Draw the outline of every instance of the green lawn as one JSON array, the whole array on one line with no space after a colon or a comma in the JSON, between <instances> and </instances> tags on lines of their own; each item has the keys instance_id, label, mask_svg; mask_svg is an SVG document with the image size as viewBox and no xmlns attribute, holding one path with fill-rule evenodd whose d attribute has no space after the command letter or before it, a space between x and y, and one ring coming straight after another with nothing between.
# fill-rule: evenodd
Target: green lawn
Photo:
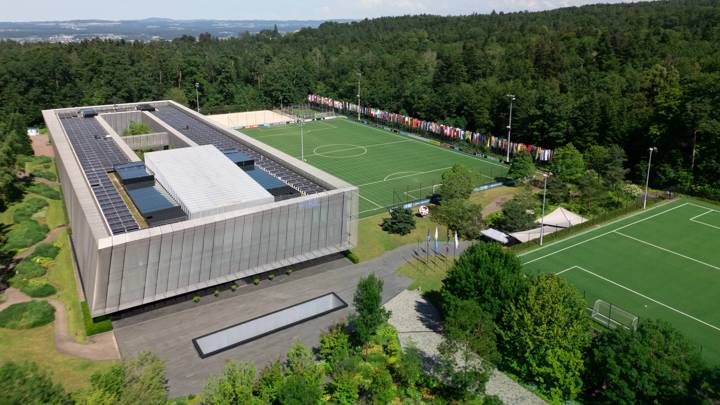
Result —
<instances>
[{"instance_id":1,"label":"green lawn","mask_svg":"<svg viewBox=\"0 0 720 405\"><path fill-rule=\"evenodd\" d=\"M308 122L303 127L304 137L304 156L307 162L360 188L360 217L368 216L384 211L386 207L405 201L423 198L431 194L434 186L440 184L442 173L456 164L462 164L478 172L481 183L491 182L506 173L506 167L489 160L478 158L345 119ZM277 127L246 129L242 132L267 144L299 158L301 154L300 125L290 125Z\"/></svg>"},{"instance_id":2,"label":"green lawn","mask_svg":"<svg viewBox=\"0 0 720 405\"><path fill-rule=\"evenodd\" d=\"M429 255L427 259L416 259L408 262L399 267L396 271L400 274L405 276L413 280L407 289L412 290L418 289L423 292L439 292L442 286L442 282L447 274L447 272L452 266L454 262L454 258L450 255L446 259L440 256Z\"/></svg>"},{"instance_id":3,"label":"green lawn","mask_svg":"<svg viewBox=\"0 0 720 405\"><path fill-rule=\"evenodd\" d=\"M585 296L590 308L598 298L639 316L639 320L657 318L666 319L700 346L704 357L713 364L720 364L720 313L717 309L717 293L720 289L720 207L690 199L680 199L609 223L520 255L528 273L550 272L557 273L577 286Z\"/></svg>"}]
</instances>

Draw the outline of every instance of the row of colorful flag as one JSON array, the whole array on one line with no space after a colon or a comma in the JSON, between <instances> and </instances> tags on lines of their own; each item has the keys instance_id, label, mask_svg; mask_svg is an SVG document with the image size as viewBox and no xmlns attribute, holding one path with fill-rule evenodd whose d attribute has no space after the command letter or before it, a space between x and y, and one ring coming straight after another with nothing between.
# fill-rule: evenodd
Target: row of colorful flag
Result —
<instances>
[{"instance_id":1,"label":"row of colorful flag","mask_svg":"<svg viewBox=\"0 0 720 405\"><path fill-rule=\"evenodd\" d=\"M308 102L333 108L339 110L349 111L355 113L359 110L361 114L381 121L400 125L411 130L420 130L455 139L464 140L471 143L484 145L492 150L507 153L508 143L506 138L493 136L434 122L422 120L404 115L366 106L359 106L354 103L336 100L326 97L310 94L308 98ZM522 151L527 151L535 160L544 161L551 161L553 154L553 150L534 145L515 142L510 142L509 147L512 154Z\"/></svg>"}]
</instances>

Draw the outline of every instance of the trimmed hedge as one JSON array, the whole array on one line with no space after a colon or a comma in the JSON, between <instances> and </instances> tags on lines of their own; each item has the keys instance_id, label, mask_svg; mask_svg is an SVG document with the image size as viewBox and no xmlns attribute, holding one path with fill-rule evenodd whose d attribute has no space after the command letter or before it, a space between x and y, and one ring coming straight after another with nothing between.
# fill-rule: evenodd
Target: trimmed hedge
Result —
<instances>
[{"instance_id":1,"label":"trimmed hedge","mask_svg":"<svg viewBox=\"0 0 720 405\"><path fill-rule=\"evenodd\" d=\"M96 318L92 318L89 309L87 302L83 301L81 303L81 307L83 315L85 328L87 337L89 336L113 330L111 319L107 316L101 316Z\"/></svg>"},{"instance_id":2,"label":"trimmed hedge","mask_svg":"<svg viewBox=\"0 0 720 405\"><path fill-rule=\"evenodd\" d=\"M348 251L343 252L346 258L355 264L359 263L360 261L359 257L353 252L350 250L346 250Z\"/></svg>"},{"instance_id":3,"label":"trimmed hedge","mask_svg":"<svg viewBox=\"0 0 720 405\"><path fill-rule=\"evenodd\" d=\"M49 229L47 225L41 224L33 220L29 220L18 224L15 224L7 234L7 242L3 249L5 251L13 251L31 246L36 243L42 241L48 233Z\"/></svg>"},{"instance_id":4,"label":"trimmed hedge","mask_svg":"<svg viewBox=\"0 0 720 405\"><path fill-rule=\"evenodd\" d=\"M24 258L15 268L15 273L19 276L28 279L40 277L46 274L47 270L42 266L29 258Z\"/></svg>"},{"instance_id":5,"label":"trimmed hedge","mask_svg":"<svg viewBox=\"0 0 720 405\"><path fill-rule=\"evenodd\" d=\"M60 191L45 184L39 183L33 183L27 187L27 191L31 193L37 194L50 199L55 200L61 200L61 195Z\"/></svg>"},{"instance_id":6,"label":"trimmed hedge","mask_svg":"<svg viewBox=\"0 0 720 405\"><path fill-rule=\"evenodd\" d=\"M53 321L55 309L46 301L33 300L29 302L19 303L11 305L4 310L0 312L0 327L12 329L29 329L45 325Z\"/></svg>"},{"instance_id":7,"label":"trimmed hedge","mask_svg":"<svg viewBox=\"0 0 720 405\"><path fill-rule=\"evenodd\" d=\"M33 215L45 207L48 206L48 202L46 200L38 198L31 198L17 205L13 210L13 221L16 223L20 223L31 220Z\"/></svg>"},{"instance_id":8,"label":"trimmed hedge","mask_svg":"<svg viewBox=\"0 0 720 405\"><path fill-rule=\"evenodd\" d=\"M21 289L22 292L34 298L48 297L56 293L57 289L52 285L45 280L29 280Z\"/></svg>"}]
</instances>

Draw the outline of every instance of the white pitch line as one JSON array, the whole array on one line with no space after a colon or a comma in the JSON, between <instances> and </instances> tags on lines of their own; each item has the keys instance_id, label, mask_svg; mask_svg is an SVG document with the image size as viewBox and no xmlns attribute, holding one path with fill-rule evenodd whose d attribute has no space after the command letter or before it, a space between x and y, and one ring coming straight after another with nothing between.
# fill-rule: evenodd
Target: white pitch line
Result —
<instances>
[{"instance_id":1,"label":"white pitch line","mask_svg":"<svg viewBox=\"0 0 720 405\"><path fill-rule=\"evenodd\" d=\"M588 242L607 235L614 232L653 218L671 211L676 209L687 205L687 203L684 203L653 215L625 225L615 229L582 241L558 250L523 263L523 265L526 265L553 255ZM628 219L626 217L616 221L603 225L606 226L621 220ZM528 253L534 252L540 249L536 249L518 256L522 256ZM599 229L595 228L594 230Z\"/></svg>"},{"instance_id":2,"label":"white pitch line","mask_svg":"<svg viewBox=\"0 0 720 405\"><path fill-rule=\"evenodd\" d=\"M369 202L373 204L379 208L386 208L382 206L371 200L366 197L365 197L360 194L358 194L360 198L364 199Z\"/></svg>"},{"instance_id":3,"label":"white pitch line","mask_svg":"<svg viewBox=\"0 0 720 405\"><path fill-rule=\"evenodd\" d=\"M556 273L554 274L556 275L560 275L564 273L577 267L579 266L572 266L568 268L563 270Z\"/></svg>"},{"instance_id":4,"label":"white pitch line","mask_svg":"<svg viewBox=\"0 0 720 405\"><path fill-rule=\"evenodd\" d=\"M362 184L355 186L357 187L361 187L380 183L388 181L392 181L408 177L435 172L443 170L447 170L451 168L452 167L443 167L445 168L441 168L423 172L416 172L416 173L404 176L397 177L390 180L381 180Z\"/></svg>"},{"instance_id":5,"label":"white pitch line","mask_svg":"<svg viewBox=\"0 0 720 405\"><path fill-rule=\"evenodd\" d=\"M628 238L655 248L678 256L687 259L714 269L716 270L720 270L720 267L710 264L694 258L671 250L654 244L632 236L619 232L616 230L612 232L624 237Z\"/></svg>"},{"instance_id":6,"label":"white pitch line","mask_svg":"<svg viewBox=\"0 0 720 405\"><path fill-rule=\"evenodd\" d=\"M720 226L718 226L710 224L697 220L692 220L691 218L691 221L696 223L699 224L713 228L718 229L720 230Z\"/></svg>"},{"instance_id":7,"label":"white pitch line","mask_svg":"<svg viewBox=\"0 0 720 405\"><path fill-rule=\"evenodd\" d=\"M702 320L654 299L607 278L599 275L593 272L583 268L579 266L575 266L572 268L577 268L585 272L623 289L624 289L641 297L664 307L673 311L696 321L715 330L720 332L720 327L718 327Z\"/></svg>"},{"instance_id":8,"label":"white pitch line","mask_svg":"<svg viewBox=\"0 0 720 405\"><path fill-rule=\"evenodd\" d=\"M690 217L690 221L694 221L698 218L703 216L712 212L714 212L714 210L710 209L709 210L705 212L695 216L691 218Z\"/></svg>"}]
</instances>

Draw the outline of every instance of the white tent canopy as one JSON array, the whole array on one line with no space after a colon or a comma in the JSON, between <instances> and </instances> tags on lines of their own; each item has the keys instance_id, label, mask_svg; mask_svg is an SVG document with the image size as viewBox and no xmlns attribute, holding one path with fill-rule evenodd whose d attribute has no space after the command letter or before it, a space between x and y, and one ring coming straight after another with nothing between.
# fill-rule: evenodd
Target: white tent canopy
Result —
<instances>
[{"instance_id":1,"label":"white tent canopy","mask_svg":"<svg viewBox=\"0 0 720 405\"><path fill-rule=\"evenodd\" d=\"M583 223L587 221L587 219L564 208L560 207L544 217L544 221L543 219L536 221L539 223L543 223L546 225L558 227L565 228L577 225Z\"/></svg>"},{"instance_id":2,"label":"white tent canopy","mask_svg":"<svg viewBox=\"0 0 720 405\"><path fill-rule=\"evenodd\" d=\"M488 238L498 242L502 244L507 244L510 240L509 235L497 230L492 228L487 228L489 229L482 230L481 233Z\"/></svg>"},{"instance_id":3,"label":"white tent canopy","mask_svg":"<svg viewBox=\"0 0 720 405\"><path fill-rule=\"evenodd\" d=\"M560 207L544 217L537 221L537 223L544 223L544 226L524 231L512 233L510 235L522 243L532 241L540 238L541 234L546 235L586 222L588 220L564 208Z\"/></svg>"}]
</instances>

